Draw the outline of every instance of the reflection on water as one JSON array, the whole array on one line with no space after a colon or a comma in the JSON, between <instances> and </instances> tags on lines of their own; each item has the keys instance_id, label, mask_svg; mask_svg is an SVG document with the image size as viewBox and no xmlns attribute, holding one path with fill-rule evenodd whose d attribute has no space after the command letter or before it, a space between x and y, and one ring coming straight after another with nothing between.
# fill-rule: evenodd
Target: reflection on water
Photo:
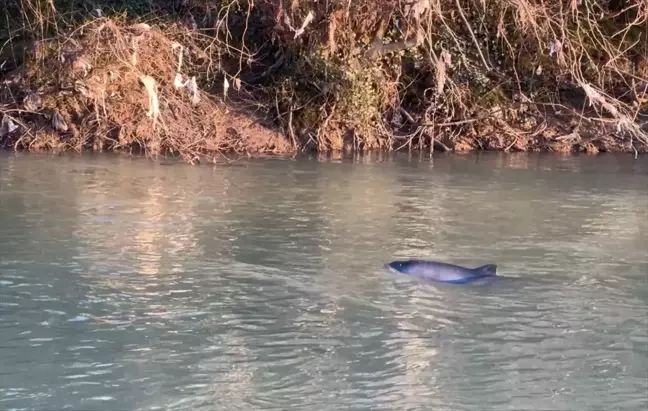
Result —
<instances>
[{"instance_id":1,"label":"reflection on water","mask_svg":"<svg viewBox=\"0 0 648 411\"><path fill-rule=\"evenodd\" d=\"M522 410L647 409L648 352L648 162L615 157L567 157L536 155L437 156L434 160L400 157L350 161L242 160L239 167L193 167L181 164L171 166L116 156L1 155L0 164L0 409L163 409L186 410L238 409L343 410L349 409ZM430 257L469 265L496 262L505 280L477 288L427 284L381 270L386 261L407 256Z\"/></svg>"}]
</instances>

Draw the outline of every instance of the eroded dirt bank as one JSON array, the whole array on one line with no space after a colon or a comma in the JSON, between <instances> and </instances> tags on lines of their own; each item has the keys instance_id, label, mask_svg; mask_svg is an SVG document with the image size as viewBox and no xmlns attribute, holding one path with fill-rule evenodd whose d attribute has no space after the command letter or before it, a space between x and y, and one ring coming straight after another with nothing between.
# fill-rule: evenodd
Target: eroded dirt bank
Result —
<instances>
[{"instance_id":1,"label":"eroded dirt bank","mask_svg":"<svg viewBox=\"0 0 648 411\"><path fill-rule=\"evenodd\" d=\"M289 153L302 150L341 150L404 149L592 152L607 151L648 152L648 7L644 1L576 1L496 0L487 1L387 0L332 1L296 0L165 0L151 8L141 0L114 0L114 9L89 9L71 1L17 0L6 4L0 56L0 146L20 150L142 150L150 154L173 153L191 161L217 153Z\"/></svg>"}]
</instances>

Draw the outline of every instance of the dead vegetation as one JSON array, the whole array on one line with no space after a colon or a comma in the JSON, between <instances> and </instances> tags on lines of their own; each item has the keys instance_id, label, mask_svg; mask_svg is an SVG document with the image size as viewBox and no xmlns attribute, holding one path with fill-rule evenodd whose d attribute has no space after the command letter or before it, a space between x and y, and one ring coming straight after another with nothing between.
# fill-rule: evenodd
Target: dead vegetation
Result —
<instances>
[{"instance_id":1,"label":"dead vegetation","mask_svg":"<svg viewBox=\"0 0 648 411\"><path fill-rule=\"evenodd\" d=\"M200 156L217 153L286 152L291 148L281 134L261 126L253 117L228 108L214 96L198 87L196 74L210 57L199 48L197 39L183 36L188 30L172 25L161 29L145 23L131 23L115 18L98 17L89 20L64 37L37 41L29 59L19 75L5 77L1 108L3 119L0 135L5 145L10 144L16 149L43 150L140 150L149 155L171 154L180 156L189 161L198 160ZM186 40L180 42L171 38Z\"/></svg>"},{"instance_id":2,"label":"dead vegetation","mask_svg":"<svg viewBox=\"0 0 648 411\"><path fill-rule=\"evenodd\" d=\"M25 17L23 31L39 39L25 63L21 82L5 81L2 97L4 117L0 130L0 139L23 148L88 148L117 149L138 146L152 153L171 151L191 159L201 153L232 150L247 151L413 149L593 152L604 151L648 152L648 3L641 0L326 0L168 0L154 12L158 19L137 22L121 17L90 17L79 11L74 19L67 13L54 12L50 0L20 0L18 9ZM267 129L252 118L280 127L284 137ZM41 99L40 109L28 110Z\"/></svg>"}]
</instances>

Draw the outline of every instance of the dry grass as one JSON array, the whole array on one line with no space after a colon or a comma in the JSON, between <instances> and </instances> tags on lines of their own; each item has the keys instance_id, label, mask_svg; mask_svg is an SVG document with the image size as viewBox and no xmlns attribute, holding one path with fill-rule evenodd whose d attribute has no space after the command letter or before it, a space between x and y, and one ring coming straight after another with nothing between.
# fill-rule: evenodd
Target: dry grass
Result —
<instances>
[{"instance_id":1,"label":"dry grass","mask_svg":"<svg viewBox=\"0 0 648 411\"><path fill-rule=\"evenodd\" d=\"M568 3L554 0L364 0L358 1L264 0L254 3L254 13L247 13L245 1L240 1L243 18L228 20L231 3L217 0L195 2L197 15L219 16L212 21L223 31L233 30L239 36L225 37L266 69L260 77L251 75L246 83L250 90L262 88L268 114L274 109L287 134L294 134L304 147L333 150L346 146L358 149L436 146L441 149L468 150L472 149L581 151L614 150L631 151L647 149L648 89L648 7L645 1L613 1L575 0ZM239 66L236 72L245 77L247 67ZM307 20L305 31L295 32ZM272 47L258 39L271 40ZM248 30L240 30L240 21Z\"/></svg>"},{"instance_id":2,"label":"dry grass","mask_svg":"<svg viewBox=\"0 0 648 411\"><path fill-rule=\"evenodd\" d=\"M141 150L150 155L173 154L192 162L204 154L231 152L286 152L291 148L280 134L262 127L251 116L234 112L212 95L199 88L193 71L202 69L191 60L209 59L183 27L171 26L162 29L143 23L129 24L124 20L101 17L92 19L64 36L38 41L24 73L17 81L5 81L1 109L6 124L14 124L3 133L5 144L10 143L17 149L92 150ZM174 41L170 38L182 39L187 42Z\"/></svg>"},{"instance_id":3,"label":"dry grass","mask_svg":"<svg viewBox=\"0 0 648 411\"><path fill-rule=\"evenodd\" d=\"M75 145L91 144L116 148L135 144L153 152L168 149L191 158L193 152L257 146L263 149L369 150L376 148L432 148L461 151L473 149L575 151L648 151L648 5L645 1L559 0L335 0L189 0L185 15L195 18L196 27L150 23L154 28L138 32L123 20L95 19L64 31L55 13L44 6L47 0L21 0L23 14L39 13L40 18L31 18L28 32L42 34L49 30L66 33L42 44L41 55L33 65L58 77L37 84L84 84L88 91L55 100L67 109L71 124L81 125ZM255 139L222 133L231 120L222 100L275 122L286 136ZM201 88L200 102L193 104L187 90L173 87L178 64L176 42L186 51L183 74L195 76ZM54 71L43 69L57 57L65 54L72 43L76 62L91 60L90 72L58 68ZM146 75L154 80L157 99L147 97ZM28 78L39 78L33 69ZM242 113L235 122L246 122ZM149 108L158 104L159 114Z\"/></svg>"}]
</instances>

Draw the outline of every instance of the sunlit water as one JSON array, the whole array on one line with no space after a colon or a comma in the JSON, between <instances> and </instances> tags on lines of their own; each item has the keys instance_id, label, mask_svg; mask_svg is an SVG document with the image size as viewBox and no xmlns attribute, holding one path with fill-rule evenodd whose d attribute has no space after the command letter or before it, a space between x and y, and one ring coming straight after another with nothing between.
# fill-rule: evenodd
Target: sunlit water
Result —
<instances>
[{"instance_id":1,"label":"sunlit water","mask_svg":"<svg viewBox=\"0 0 648 411\"><path fill-rule=\"evenodd\" d=\"M319 162L312 160L245 160L232 167L165 165L153 161L112 156L0 155L0 409L63 410L565 410L648 410L648 160L629 157L441 156L431 161L400 158L383 162ZM496 262L502 280L483 285L438 285L384 271L383 263L404 257L424 257L473 266Z\"/></svg>"}]
</instances>

